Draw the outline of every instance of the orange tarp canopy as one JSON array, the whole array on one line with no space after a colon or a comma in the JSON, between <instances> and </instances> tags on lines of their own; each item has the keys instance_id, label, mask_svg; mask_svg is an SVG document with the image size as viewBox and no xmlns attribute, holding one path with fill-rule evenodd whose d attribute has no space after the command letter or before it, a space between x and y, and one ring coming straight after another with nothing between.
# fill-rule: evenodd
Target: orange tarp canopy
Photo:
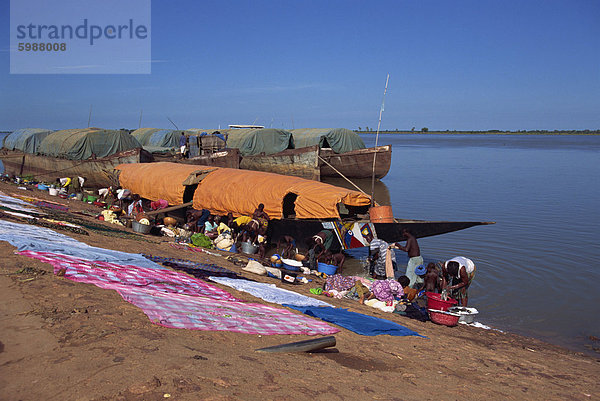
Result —
<instances>
[{"instance_id":1,"label":"orange tarp canopy","mask_svg":"<svg viewBox=\"0 0 600 401\"><path fill-rule=\"evenodd\" d=\"M165 199L170 205L179 205L183 204L183 196L185 188L183 182L191 175L204 169L216 169L213 167L209 167L193 165L162 162L156 163L135 163L118 165L115 169L120 170L119 179L119 183L122 188L128 189L144 198L151 200Z\"/></svg>"},{"instance_id":2,"label":"orange tarp canopy","mask_svg":"<svg viewBox=\"0 0 600 401\"><path fill-rule=\"evenodd\" d=\"M212 214L224 215L231 211L234 215L251 215L260 202L265 205L265 210L271 218L279 219L283 217L283 199L289 192L297 195L295 205L296 217L301 219L312 218L340 218L336 204L341 203L351 206L364 206L370 204L370 197L359 192L311 180L262 172L171 163L119 164L121 186L150 200L165 199L172 205L182 204L184 188L183 183L190 175L198 174L203 171L214 170L206 175L198 185L193 198L194 209L208 209Z\"/></svg>"}]
</instances>

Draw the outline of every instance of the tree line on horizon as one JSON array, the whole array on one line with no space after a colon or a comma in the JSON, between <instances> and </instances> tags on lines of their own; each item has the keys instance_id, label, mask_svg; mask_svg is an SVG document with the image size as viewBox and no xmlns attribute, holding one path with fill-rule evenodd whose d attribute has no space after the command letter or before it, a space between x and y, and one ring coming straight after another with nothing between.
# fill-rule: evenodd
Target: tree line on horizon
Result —
<instances>
[{"instance_id":1,"label":"tree line on horizon","mask_svg":"<svg viewBox=\"0 0 600 401\"><path fill-rule=\"evenodd\" d=\"M403 130L399 129L391 130L379 130L380 133L396 134L415 133L432 133L467 134L484 134L488 133L497 134L503 133L520 134L576 134L580 135L584 134L589 135L600 135L600 129L592 130L587 129L585 130L518 130L514 131L510 130L496 130L498 129L485 130L430 130L426 127L417 130L416 127L412 127L409 131L408 129ZM358 130L353 130L358 133L373 133L377 131L367 126L364 127L358 126Z\"/></svg>"}]
</instances>

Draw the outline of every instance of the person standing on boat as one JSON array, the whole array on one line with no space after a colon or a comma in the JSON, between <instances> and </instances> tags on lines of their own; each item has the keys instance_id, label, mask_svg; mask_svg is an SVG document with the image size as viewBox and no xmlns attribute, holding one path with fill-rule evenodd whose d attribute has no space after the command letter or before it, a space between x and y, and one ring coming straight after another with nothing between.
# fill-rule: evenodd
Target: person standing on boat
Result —
<instances>
[{"instance_id":1,"label":"person standing on boat","mask_svg":"<svg viewBox=\"0 0 600 401\"><path fill-rule=\"evenodd\" d=\"M182 130L181 135L179 141L180 151L182 160L185 156L188 142L188 140L183 131Z\"/></svg>"},{"instance_id":2,"label":"person standing on boat","mask_svg":"<svg viewBox=\"0 0 600 401\"><path fill-rule=\"evenodd\" d=\"M407 229L403 227L402 232L403 236L406 237L406 246L401 246L397 242L395 246L402 251L407 252L409 259L407 266L405 275L410 279L409 287L414 287L415 284L423 284L423 279L416 275L415 270L417 266L423 264L423 259L420 253L420 249L415 236Z\"/></svg>"}]
</instances>

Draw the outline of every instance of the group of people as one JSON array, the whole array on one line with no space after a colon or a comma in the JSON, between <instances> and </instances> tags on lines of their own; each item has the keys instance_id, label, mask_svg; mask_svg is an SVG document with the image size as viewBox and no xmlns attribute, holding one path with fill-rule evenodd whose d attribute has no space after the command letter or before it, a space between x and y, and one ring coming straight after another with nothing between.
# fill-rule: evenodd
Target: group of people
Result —
<instances>
[{"instance_id":1,"label":"group of people","mask_svg":"<svg viewBox=\"0 0 600 401\"><path fill-rule=\"evenodd\" d=\"M381 239L375 238L369 233L364 237L370 244L369 248L370 274L380 284L374 285L374 291L366 295L380 299L377 293L393 294L394 296L408 292L415 294L422 290L429 292L439 292L446 290L449 296L457 300L461 306L467 306L468 300L468 289L475 275L476 267L472 260L462 256L458 256L444 262L424 264L416 237L408 229L403 229L402 233L406 240L406 245L402 247L399 243L389 244ZM407 252L409 258L404 275L400 276L396 282L395 278L398 268L395 259L395 249ZM386 288L383 292L380 288Z\"/></svg>"},{"instance_id":2,"label":"group of people","mask_svg":"<svg viewBox=\"0 0 600 401\"><path fill-rule=\"evenodd\" d=\"M193 209L188 210L186 216L186 228L195 233L202 233L212 240L216 240L219 236L228 235L232 241L250 242L258 247L258 257L263 258L266 252L267 238L266 238L269 219L268 215L264 209L264 204L260 203L251 216L240 216L235 219L231 212L224 216L213 215L206 209L199 210Z\"/></svg>"}]
</instances>

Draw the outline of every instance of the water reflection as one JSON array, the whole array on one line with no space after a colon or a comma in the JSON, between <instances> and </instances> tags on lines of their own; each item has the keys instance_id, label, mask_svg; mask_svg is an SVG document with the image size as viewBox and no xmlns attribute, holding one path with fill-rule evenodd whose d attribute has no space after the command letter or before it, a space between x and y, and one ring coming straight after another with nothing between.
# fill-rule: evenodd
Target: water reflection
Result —
<instances>
[{"instance_id":1,"label":"water reflection","mask_svg":"<svg viewBox=\"0 0 600 401\"><path fill-rule=\"evenodd\" d=\"M374 195L375 201L380 205L388 206L392 204L391 201L390 192L386 184L379 180L375 180ZM354 186L346 180L340 177L341 178L324 177L321 181L329 184L349 189L356 190ZM352 179L351 181L363 191L370 196L372 189L372 179Z\"/></svg>"}]
</instances>

